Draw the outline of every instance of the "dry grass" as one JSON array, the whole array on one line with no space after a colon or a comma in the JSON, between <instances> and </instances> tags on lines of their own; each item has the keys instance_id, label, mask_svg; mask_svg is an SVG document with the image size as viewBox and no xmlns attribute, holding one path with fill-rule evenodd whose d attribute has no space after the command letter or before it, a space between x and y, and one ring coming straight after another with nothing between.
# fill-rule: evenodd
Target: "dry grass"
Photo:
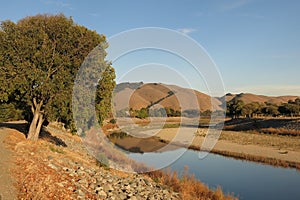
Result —
<instances>
[{"instance_id":1,"label":"dry grass","mask_svg":"<svg viewBox=\"0 0 300 200\"><path fill-rule=\"evenodd\" d=\"M171 170L163 171L154 171L147 173L153 180L162 184L170 187L173 191L178 192L183 200L221 200L238 199L232 195L226 195L223 193L221 188L219 187L215 190L210 190L206 185L202 183L193 176L195 175L190 175L188 172L188 167L186 166L183 172L180 176L178 176L176 171L172 172Z\"/></svg>"},{"instance_id":2,"label":"dry grass","mask_svg":"<svg viewBox=\"0 0 300 200\"><path fill-rule=\"evenodd\" d=\"M168 128L179 128L180 126L180 124L178 123L167 123L169 124L164 124L163 128L165 129Z\"/></svg>"},{"instance_id":3,"label":"dry grass","mask_svg":"<svg viewBox=\"0 0 300 200\"><path fill-rule=\"evenodd\" d=\"M269 127L271 128L264 128L260 129L260 132L268 134L272 134L286 136L300 136L300 130L287 129L283 128L275 128Z\"/></svg>"},{"instance_id":4,"label":"dry grass","mask_svg":"<svg viewBox=\"0 0 300 200\"><path fill-rule=\"evenodd\" d=\"M59 155L55 152L49 151L49 146L44 142L34 142L24 141L16 146L17 157L15 162L17 166L14 171L14 173L16 180L16 185L19 191L18 198L21 199L69 199L75 197L73 191L76 187L71 181L69 176L62 171L58 172L47 165L44 159L50 156L53 157ZM60 187L56 184L60 182L64 182L65 183L64 187ZM70 190L66 190L66 188L71 188Z\"/></svg>"},{"instance_id":5,"label":"dry grass","mask_svg":"<svg viewBox=\"0 0 300 200\"><path fill-rule=\"evenodd\" d=\"M109 123L105 124L102 128L103 132L106 134L111 130L117 129L118 128L117 124Z\"/></svg>"},{"instance_id":6,"label":"dry grass","mask_svg":"<svg viewBox=\"0 0 300 200\"><path fill-rule=\"evenodd\" d=\"M270 134L266 134L260 133L256 131L249 131L245 132L237 131L222 131L222 133L220 137L221 140L225 140L244 145L255 145L267 147L270 147L278 149L284 149L294 151L300 151L300 137L298 136L293 137L291 136L286 136Z\"/></svg>"},{"instance_id":7,"label":"dry grass","mask_svg":"<svg viewBox=\"0 0 300 200\"><path fill-rule=\"evenodd\" d=\"M241 131L250 131L262 133L279 135L288 136L300 136L300 129L299 122L300 122L299 118L270 118L272 117L266 118L267 117L263 118L241 118L237 119L227 120L223 128L224 130Z\"/></svg>"}]
</instances>

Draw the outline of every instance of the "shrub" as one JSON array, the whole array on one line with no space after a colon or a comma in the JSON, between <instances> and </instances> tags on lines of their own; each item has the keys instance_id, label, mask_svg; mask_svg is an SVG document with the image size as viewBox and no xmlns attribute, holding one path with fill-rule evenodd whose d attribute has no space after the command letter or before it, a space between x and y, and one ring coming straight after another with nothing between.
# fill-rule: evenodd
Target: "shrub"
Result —
<instances>
[{"instance_id":1,"label":"shrub","mask_svg":"<svg viewBox=\"0 0 300 200\"><path fill-rule=\"evenodd\" d=\"M188 171L188 167L186 166L179 178L177 174L178 173L174 172L173 172L169 169L165 171L156 171L148 172L147 174L156 182L169 186L173 191L178 192L180 193L181 197L181 199L189 200L206 199L221 200L238 199L231 195L224 195L224 194L219 186L215 191L210 190L206 185L197 180L194 176L189 174Z\"/></svg>"},{"instance_id":2,"label":"shrub","mask_svg":"<svg viewBox=\"0 0 300 200\"><path fill-rule=\"evenodd\" d=\"M109 123L114 124L116 124L116 118L115 120L114 118L110 120Z\"/></svg>"},{"instance_id":3,"label":"shrub","mask_svg":"<svg viewBox=\"0 0 300 200\"><path fill-rule=\"evenodd\" d=\"M96 162L98 166L103 167L107 167L108 169L109 165L109 161L105 154L103 153L99 153L96 157L97 161Z\"/></svg>"}]
</instances>

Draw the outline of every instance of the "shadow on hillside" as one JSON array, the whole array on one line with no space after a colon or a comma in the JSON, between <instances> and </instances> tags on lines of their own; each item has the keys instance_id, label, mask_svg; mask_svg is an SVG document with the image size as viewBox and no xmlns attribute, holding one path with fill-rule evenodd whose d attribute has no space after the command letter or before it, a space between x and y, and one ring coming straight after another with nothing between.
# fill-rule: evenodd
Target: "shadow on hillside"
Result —
<instances>
[{"instance_id":1,"label":"shadow on hillside","mask_svg":"<svg viewBox=\"0 0 300 200\"><path fill-rule=\"evenodd\" d=\"M8 122L1 122L0 124L0 128L7 128L14 129L20 132L26 136L27 138L28 124L27 122L14 122L16 123Z\"/></svg>"},{"instance_id":2,"label":"shadow on hillside","mask_svg":"<svg viewBox=\"0 0 300 200\"><path fill-rule=\"evenodd\" d=\"M288 119L282 118L274 118L270 119L258 118L248 119L250 118L242 118L238 119L235 119L229 120L225 122L225 126L227 126L227 129L238 131L257 130L267 128L278 128L291 129L298 130L300 129L299 122L299 118L291 118L293 119L286 118Z\"/></svg>"},{"instance_id":3,"label":"shadow on hillside","mask_svg":"<svg viewBox=\"0 0 300 200\"><path fill-rule=\"evenodd\" d=\"M61 139L55 136L51 135L51 133L47 131L43 128L42 132L41 130L40 138L41 138L47 141L56 145L56 146L60 146L67 147L67 144Z\"/></svg>"},{"instance_id":4,"label":"shadow on hillside","mask_svg":"<svg viewBox=\"0 0 300 200\"><path fill-rule=\"evenodd\" d=\"M28 132L29 126L27 122L14 122L16 123L8 122L3 122L1 123L0 124L0 128L7 128L14 129L25 135L26 139L27 138L27 134ZM55 136L51 135L52 134L43 128L39 137L40 138L58 146L60 146L67 147L66 143L61 139Z\"/></svg>"}]
</instances>

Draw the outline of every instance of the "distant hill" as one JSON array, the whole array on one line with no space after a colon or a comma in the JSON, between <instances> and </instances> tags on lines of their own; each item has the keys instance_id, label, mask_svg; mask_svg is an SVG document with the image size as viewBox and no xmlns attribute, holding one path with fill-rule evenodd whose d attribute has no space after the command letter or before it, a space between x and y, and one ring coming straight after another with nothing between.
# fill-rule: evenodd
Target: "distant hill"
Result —
<instances>
[{"instance_id":1,"label":"distant hill","mask_svg":"<svg viewBox=\"0 0 300 200\"><path fill-rule=\"evenodd\" d=\"M222 110L221 105L225 97L226 102L232 101L234 99L242 100L245 104L253 102L265 103L265 102L279 105L282 103L286 103L290 100L294 101L299 96L281 96L275 97L271 96L259 95L248 93L233 94L229 93L224 96L219 98L211 97L208 95L192 89L184 88L174 85L169 85L161 83L150 83L144 84L143 82L131 83L127 82L125 83L121 83L117 85L114 91L114 105L116 110L130 109L131 108L134 110L139 110L142 108L158 108L162 107L167 108L171 108L174 110L184 111L185 110L196 109L202 112L208 110L214 111L217 110Z\"/></svg>"},{"instance_id":2,"label":"distant hill","mask_svg":"<svg viewBox=\"0 0 300 200\"><path fill-rule=\"evenodd\" d=\"M227 102L230 101L234 99L241 100L245 103L247 104L248 103L254 102L265 103L265 102L279 105L282 103L286 103L290 100L294 101L296 98L300 98L297 96L280 96L276 97L270 96L258 95L249 93L231 94L229 93L225 95L225 98Z\"/></svg>"},{"instance_id":3,"label":"distant hill","mask_svg":"<svg viewBox=\"0 0 300 200\"><path fill-rule=\"evenodd\" d=\"M171 108L175 110L185 110L194 109L198 108L200 111L213 110L221 110L221 101L216 98L211 98L210 96L195 90L184 88L178 86L159 83L149 83L145 84L141 83L124 83L118 84L115 90L114 97L114 103L116 110L121 110L129 107L134 110L138 110L142 108L147 108L151 107L158 108L162 107L167 108Z\"/></svg>"}]
</instances>

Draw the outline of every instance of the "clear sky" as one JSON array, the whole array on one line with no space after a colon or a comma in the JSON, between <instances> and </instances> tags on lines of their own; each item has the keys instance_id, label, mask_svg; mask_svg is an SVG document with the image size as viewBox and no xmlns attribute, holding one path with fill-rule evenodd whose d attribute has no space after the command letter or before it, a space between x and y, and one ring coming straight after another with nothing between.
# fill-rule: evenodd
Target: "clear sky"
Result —
<instances>
[{"instance_id":1,"label":"clear sky","mask_svg":"<svg viewBox=\"0 0 300 200\"><path fill-rule=\"evenodd\" d=\"M88 1L78 0L73 1L69 0L11 0L1 2L0 13L0 21L8 19L16 21L26 16L42 13L62 13L68 16L72 16L75 22L85 26L109 37L129 29L145 27L162 27L180 31L188 35L202 45L212 58L218 67L223 79L226 91L234 93L247 92L270 95L300 95L300 1L296 0L183 0L116 0L92 0ZM130 64L125 60L119 61L118 66ZM120 71L117 67L117 77L121 77Z\"/></svg>"}]
</instances>

